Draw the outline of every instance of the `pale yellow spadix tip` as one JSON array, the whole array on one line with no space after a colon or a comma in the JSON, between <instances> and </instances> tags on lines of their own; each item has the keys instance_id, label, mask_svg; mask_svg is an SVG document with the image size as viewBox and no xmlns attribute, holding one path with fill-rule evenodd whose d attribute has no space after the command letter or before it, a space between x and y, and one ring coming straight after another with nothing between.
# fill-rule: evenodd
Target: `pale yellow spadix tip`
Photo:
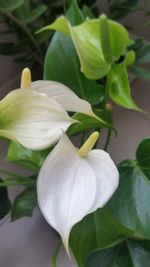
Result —
<instances>
[{"instance_id":1,"label":"pale yellow spadix tip","mask_svg":"<svg viewBox=\"0 0 150 267\"><path fill-rule=\"evenodd\" d=\"M21 79L21 89L29 89L31 86L31 73L29 68L24 68L22 72Z\"/></svg>"},{"instance_id":2,"label":"pale yellow spadix tip","mask_svg":"<svg viewBox=\"0 0 150 267\"><path fill-rule=\"evenodd\" d=\"M97 132L95 132L92 134L90 136L82 146L79 150L78 152L81 157L85 157L88 153L88 151L89 153L97 141L99 137L99 132L95 131Z\"/></svg>"}]
</instances>

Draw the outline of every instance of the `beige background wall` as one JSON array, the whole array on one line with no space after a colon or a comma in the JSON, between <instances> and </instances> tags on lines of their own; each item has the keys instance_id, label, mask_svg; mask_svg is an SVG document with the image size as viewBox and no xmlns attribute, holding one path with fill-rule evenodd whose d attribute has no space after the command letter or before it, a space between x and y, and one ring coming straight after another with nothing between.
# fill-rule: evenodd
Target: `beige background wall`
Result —
<instances>
[{"instance_id":1,"label":"beige background wall","mask_svg":"<svg viewBox=\"0 0 150 267\"><path fill-rule=\"evenodd\" d=\"M51 267L50 261L53 250L57 244L58 240L58 236L45 221L42 217L38 209L36 209L32 218L23 218L14 223L10 223L8 218L0 227L0 267ZM128 158L134 158L135 149L140 140L146 136L150 136L150 123L148 119L141 114L126 110L116 106L114 107L115 115L115 119L118 130L118 137L112 139L109 151L112 157L116 162ZM0 75L0 96L4 95L6 91L17 86L15 81L16 77L20 71L19 67L13 63L11 58L0 56L0 64L1 68ZM143 81L136 81L132 87L132 93L135 100L140 107L150 112L150 83ZM135 26L136 34L144 36L150 40L150 36L149 29L143 27L145 19L141 12L138 12L127 18L124 23ZM22 169L16 167L3 161L6 148L2 141L0 144L0 167L14 169L22 173ZM58 260L58 267L72 267L76 265L72 262L69 262L62 248ZM19 189L15 189L10 192L12 199ZM103 145L105 134L103 134L100 143L101 148ZM104 1L100 1L102 4L102 10L107 9ZM148 9L149 1L141 1ZM12 83L8 82L12 80Z\"/></svg>"}]
</instances>

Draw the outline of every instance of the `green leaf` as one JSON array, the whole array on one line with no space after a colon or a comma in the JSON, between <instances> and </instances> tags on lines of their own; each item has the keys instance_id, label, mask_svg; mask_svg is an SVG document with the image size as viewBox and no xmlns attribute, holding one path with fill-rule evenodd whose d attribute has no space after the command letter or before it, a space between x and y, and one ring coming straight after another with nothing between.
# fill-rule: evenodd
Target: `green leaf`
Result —
<instances>
[{"instance_id":1,"label":"green leaf","mask_svg":"<svg viewBox=\"0 0 150 267\"><path fill-rule=\"evenodd\" d=\"M71 117L81 123L76 123L70 126L67 132L69 136L70 135L73 135L77 133L86 131L93 128L95 131L96 129L98 130L103 127L104 128L110 128L114 129L112 125L108 122L109 123L103 123L103 121L99 121L99 120L93 117L91 117L87 115L79 113L77 113ZM101 113L100 115L102 116L103 114Z\"/></svg>"},{"instance_id":2,"label":"green leaf","mask_svg":"<svg viewBox=\"0 0 150 267\"><path fill-rule=\"evenodd\" d=\"M70 242L70 246L74 255L79 266L80 267L84 267L85 265L86 258L93 250L101 248L101 249L121 242L124 238L125 236L129 236L132 235L132 232L128 230L119 223L112 214L109 208L103 208L103 209L99 209L95 212L87 216L80 222L74 226L72 232L71 230ZM100 265L96 265L94 266L98 266Z\"/></svg>"},{"instance_id":3,"label":"green leaf","mask_svg":"<svg viewBox=\"0 0 150 267\"><path fill-rule=\"evenodd\" d=\"M121 106L129 109L133 109L137 111L141 111L136 105L132 99L130 89L126 67L124 62L120 64L112 66L112 68L108 75L108 84L109 92L110 96L115 103Z\"/></svg>"},{"instance_id":4,"label":"green leaf","mask_svg":"<svg viewBox=\"0 0 150 267\"><path fill-rule=\"evenodd\" d=\"M138 163L138 164L148 179L150 179L150 138L146 138L148 139L144 139L139 145L136 152L136 156Z\"/></svg>"},{"instance_id":5,"label":"green leaf","mask_svg":"<svg viewBox=\"0 0 150 267\"><path fill-rule=\"evenodd\" d=\"M135 61L136 57L136 55L134 51L132 50L128 51L128 52L125 58L125 65L128 66L132 65Z\"/></svg>"},{"instance_id":6,"label":"green leaf","mask_svg":"<svg viewBox=\"0 0 150 267\"><path fill-rule=\"evenodd\" d=\"M82 12L85 18L87 17L93 19L94 17L94 13L91 9L90 7L85 4L84 4L82 8Z\"/></svg>"},{"instance_id":7,"label":"green leaf","mask_svg":"<svg viewBox=\"0 0 150 267\"><path fill-rule=\"evenodd\" d=\"M16 1L12 0L1 0L0 3L0 9L5 10L3 11L11 12L18 8L19 7L24 3L24 0L14 0Z\"/></svg>"},{"instance_id":8,"label":"green leaf","mask_svg":"<svg viewBox=\"0 0 150 267\"><path fill-rule=\"evenodd\" d=\"M112 18L116 20L120 19L124 17L135 10L138 6L139 0L131 0L133 1L129 0L109 0L110 4L110 11Z\"/></svg>"},{"instance_id":9,"label":"green leaf","mask_svg":"<svg viewBox=\"0 0 150 267\"><path fill-rule=\"evenodd\" d=\"M86 267L97 267L95 266L102 267L147 267L149 266L150 258L150 242L146 241L134 241L130 239L123 243L115 247L114 248L96 251L94 252L88 257Z\"/></svg>"},{"instance_id":10,"label":"green leaf","mask_svg":"<svg viewBox=\"0 0 150 267\"><path fill-rule=\"evenodd\" d=\"M5 187L0 187L0 219L1 219L7 215L11 208L11 204L9 199L8 196L7 188ZM0 180L1 184L3 181L1 178Z\"/></svg>"},{"instance_id":11,"label":"green leaf","mask_svg":"<svg viewBox=\"0 0 150 267\"><path fill-rule=\"evenodd\" d=\"M72 43L69 37L65 36L60 33L56 33L53 38L47 51L45 59L44 72L44 78L47 80L52 80L60 82L64 84L70 88L80 97L88 101L92 104L98 104L102 102L104 98L104 88L102 85L98 85L95 81L91 81L86 78L80 71L79 63Z\"/></svg>"},{"instance_id":12,"label":"green leaf","mask_svg":"<svg viewBox=\"0 0 150 267\"><path fill-rule=\"evenodd\" d=\"M71 3L70 7L69 8L66 13L66 16L69 20L72 25L76 25L82 23L84 20L84 16L78 5L78 4L77 0L72 0Z\"/></svg>"},{"instance_id":13,"label":"green leaf","mask_svg":"<svg viewBox=\"0 0 150 267\"><path fill-rule=\"evenodd\" d=\"M120 174L120 183L118 188L114 195L109 203L109 206L114 215L123 225L135 232L135 236L142 236L146 238L146 239L150 239L149 223L150 221L150 164L149 166L150 151L149 147L150 139L145 139L139 146L136 153L137 157L136 161L126 161L121 164L119 168Z\"/></svg>"},{"instance_id":14,"label":"green leaf","mask_svg":"<svg viewBox=\"0 0 150 267\"><path fill-rule=\"evenodd\" d=\"M33 171L38 171L42 165L46 157L50 151L50 149L48 149L41 151L33 151L30 149L28 149L19 144L19 143L12 141L9 146L6 158L9 161L17 164L27 168Z\"/></svg>"},{"instance_id":15,"label":"green leaf","mask_svg":"<svg viewBox=\"0 0 150 267\"><path fill-rule=\"evenodd\" d=\"M148 267L150 262L150 242L146 241L140 241L138 242L131 240L126 244L128 245L129 253L133 263L134 267Z\"/></svg>"},{"instance_id":16,"label":"green leaf","mask_svg":"<svg viewBox=\"0 0 150 267\"><path fill-rule=\"evenodd\" d=\"M133 74L139 78L144 80L148 80L149 82L150 78L150 71L147 70L143 68L137 66L137 65L133 65L135 66L132 66L131 70Z\"/></svg>"},{"instance_id":17,"label":"green leaf","mask_svg":"<svg viewBox=\"0 0 150 267\"><path fill-rule=\"evenodd\" d=\"M47 6L43 4L40 5L31 11L30 10L27 16L25 16L25 18L21 21L27 24L28 23L30 23L34 21L38 18L44 13L46 12L47 8Z\"/></svg>"},{"instance_id":18,"label":"green leaf","mask_svg":"<svg viewBox=\"0 0 150 267\"><path fill-rule=\"evenodd\" d=\"M126 245L127 244L120 244L120 245L113 248L94 252L88 257L86 267L135 267L132 263L132 261L130 257L128 249ZM145 266L140 266L143 267Z\"/></svg>"},{"instance_id":19,"label":"green leaf","mask_svg":"<svg viewBox=\"0 0 150 267\"><path fill-rule=\"evenodd\" d=\"M14 221L25 216L32 216L33 211L34 209L37 205L37 197L36 188L35 186L31 186L27 188L22 192L22 193L17 196L14 202L12 207L11 220Z\"/></svg>"},{"instance_id":20,"label":"green leaf","mask_svg":"<svg viewBox=\"0 0 150 267\"><path fill-rule=\"evenodd\" d=\"M80 68L77 56L72 42L69 37L66 36L61 33L55 33L53 38L47 51L45 59L44 72L44 78L48 80L52 80L60 82L64 84L70 88L80 97L88 101L93 105L98 104L102 102L104 98L104 88L102 85L98 85L95 81L90 81L80 72ZM67 14L72 23L77 23L82 21L81 15L78 9L75 4L75 6L71 6Z\"/></svg>"},{"instance_id":21,"label":"green leaf","mask_svg":"<svg viewBox=\"0 0 150 267\"><path fill-rule=\"evenodd\" d=\"M141 64L145 63L150 62L150 44L145 44L142 46L143 47L139 49L136 54L136 64Z\"/></svg>"},{"instance_id":22,"label":"green leaf","mask_svg":"<svg viewBox=\"0 0 150 267\"><path fill-rule=\"evenodd\" d=\"M110 65L106 61L104 57L101 37L104 36L101 32L100 22L100 18L91 20L87 19L86 21L79 25L75 26L71 26L70 22L66 18L62 16L62 17L58 18L54 23L45 27L39 31L46 30L56 30L70 36L73 42L80 61L81 67L81 71L85 74L87 78L92 79L99 79L103 77L107 74L110 69ZM108 20L109 35L110 39L110 43L112 51L113 61L117 60L125 50L129 42L129 38L127 32L123 26L115 22Z\"/></svg>"}]
</instances>

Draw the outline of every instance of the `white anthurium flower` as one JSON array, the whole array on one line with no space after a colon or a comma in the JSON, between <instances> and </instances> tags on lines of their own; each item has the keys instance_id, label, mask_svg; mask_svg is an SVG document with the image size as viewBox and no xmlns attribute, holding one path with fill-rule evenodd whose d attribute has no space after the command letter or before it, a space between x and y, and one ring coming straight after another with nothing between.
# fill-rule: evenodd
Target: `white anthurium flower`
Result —
<instances>
[{"instance_id":1,"label":"white anthurium flower","mask_svg":"<svg viewBox=\"0 0 150 267\"><path fill-rule=\"evenodd\" d=\"M53 99L51 99L44 94L37 92L33 90L25 90L30 87L31 81L29 74L22 75L21 89L17 89L9 93L0 103L0 136L1 136L17 141L25 147L30 148L34 150L38 150L43 149L57 142L61 135L62 131L66 131L71 124L75 122L67 113L58 102Z\"/></svg>"},{"instance_id":2,"label":"white anthurium flower","mask_svg":"<svg viewBox=\"0 0 150 267\"><path fill-rule=\"evenodd\" d=\"M73 226L87 215L99 208L102 208L110 198L118 186L119 178L119 174L117 168L107 152L99 149L95 149L91 150L99 136L99 132L94 132L80 149L74 147L74 146L64 132L54 150L49 155L45 161L39 173L37 183L37 190L39 206L43 215L47 221L61 236L64 245L69 256L70 256L69 245L68 246L70 232Z\"/></svg>"}]
</instances>

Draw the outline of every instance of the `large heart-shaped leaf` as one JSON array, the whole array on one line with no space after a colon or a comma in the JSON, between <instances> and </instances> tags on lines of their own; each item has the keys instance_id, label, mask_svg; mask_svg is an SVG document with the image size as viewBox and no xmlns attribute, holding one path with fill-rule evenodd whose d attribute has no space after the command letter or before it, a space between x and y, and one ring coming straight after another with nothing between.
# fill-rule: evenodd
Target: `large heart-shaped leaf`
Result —
<instances>
[{"instance_id":1,"label":"large heart-shaped leaf","mask_svg":"<svg viewBox=\"0 0 150 267\"><path fill-rule=\"evenodd\" d=\"M128 241L113 248L102 250L97 251L93 253L88 257L86 267L148 267L150 262L150 242L146 241L138 241L128 240Z\"/></svg>"},{"instance_id":2,"label":"large heart-shaped leaf","mask_svg":"<svg viewBox=\"0 0 150 267\"><path fill-rule=\"evenodd\" d=\"M98 104L102 102L104 98L104 86L98 85L95 81L91 81L86 78L80 71L79 63L77 57L74 47L70 38L60 33L56 33L53 38L47 51L45 59L44 72L44 78L47 80L52 80L60 82L64 84L70 88L80 97L88 101L92 104Z\"/></svg>"},{"instance_id":3,"label":"large heart-shaped leaf","mask_svg":"<svg viewBox=\"0 0 150 267\"><path fill-rule=\"evenodd\" d=\"M150 139L148 138L146 139L144 139L139 145L136 152L136 157L138 161L138 164L148 179L150 179Z\"/></svg>"},{"instance_id":4,"label":"large heart-shaped leaf","mask_svg":"<svg viewBox=\"0 0 150 267\"><path fill-rule=\"evenodd\" d=\"M73 253L79 266L80 267L84 267L87 255L96 249L102 248L113 245L117 243L121 242L124 237L132 235L132 232L127 229L120 224L111 213L110 209L106 208L102 208L104 209L99 209L95 212L91 214L84 218L81 222L74 226L74 227L71 233L70 241L70 245ZM97 266L99 265L94 265Z\"/></svg>"},{"instance_id":5,"label":"large heart-shaped leaf","mask_svg":"<svg viewBox=\"0 0 150 267\"><path fill-rule=\"evenodd\" d=\"M147 239L150 239L150 232L149 228L150 218L150 175L150 167L149 163L150 153L150 139L145 139L139 146L137 150L137 157L136 161L126 161L121 164L119 169L120 171L120 183L118 189L112 198L109 204L114 215L121 223L130 229L134 231L135 235L139 236L143 236Z\"/></svg>"},{"instance_id":6,"label":"large heart-shaped leaf","mask_svg":"<svg viewBox=\"0 0 150 267\"><path fill-rule=\"evenodd\" d=\"M112 248L100 251L102 250L93 253L88 257L86 267L134 267L131 259L126 245L124 244L125 245L120 244L120 245L111 249Z\"/></svg>"},{"instance_id":7,"label":"large heart-shaped leaf","mask_svg":"<svg viewBox=\"0 0 150 267\"><path fill-rule=\"evenodd\" d=\"M52 39L49 47L47 51L45 59L44 72L44 78L47 80L52 80L60 82L66 85L70 88L80 97L88 101L92 104L98 104L102 102L104 98L105 91L103 86L98 84L94 81L88 80L80 71L80 67L79 63L74 46L70 38L61 33L55 33ZM73 25L83 22L83 16L77 5L76 1L73 2L68 11L66 15L69 19Z\"/></svg>"}]
</instances>

